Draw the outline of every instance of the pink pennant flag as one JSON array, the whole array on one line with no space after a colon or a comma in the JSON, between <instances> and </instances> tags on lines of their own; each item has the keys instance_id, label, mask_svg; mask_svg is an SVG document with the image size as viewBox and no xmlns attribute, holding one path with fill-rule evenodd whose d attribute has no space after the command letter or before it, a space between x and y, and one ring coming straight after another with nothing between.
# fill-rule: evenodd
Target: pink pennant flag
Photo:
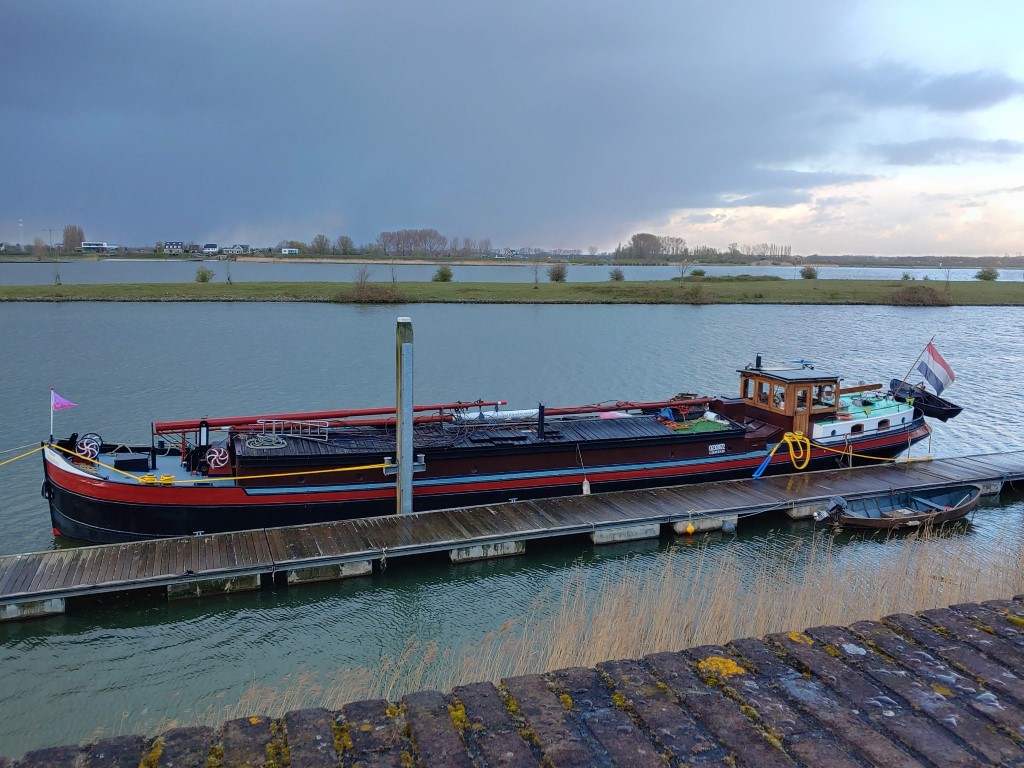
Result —
<instances>
[{"instance_id":1,"label":"pink pennant flag","mask_svg":"<svg viewBox=\"0 0 1024 768\"><path fill-rule=\"evenodd\" d=\"M56 411L74 407L78 405L72 402L55 392L51 386L51 410Z\"/></svg>"}]
</instances>

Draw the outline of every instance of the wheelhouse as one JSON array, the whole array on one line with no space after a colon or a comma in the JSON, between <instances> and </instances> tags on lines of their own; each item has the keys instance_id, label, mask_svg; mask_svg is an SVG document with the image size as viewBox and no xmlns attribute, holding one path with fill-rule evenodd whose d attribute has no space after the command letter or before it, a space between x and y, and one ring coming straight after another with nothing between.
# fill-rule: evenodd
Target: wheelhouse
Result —
<instances>
[{"instance_id":1,"label":"wheelhouse","mask_svg":"<svg viewBox=\"0 0 1024 768\"><path fill-rule=\"evenodd\" d=\"M740 370L740 395L746 405L748 414L772 425L808 434L811 422L834 417L838 409L839 377L833 374L821 373L809 368L777 370L755 368Z\"/></svg>"}]
</instances>

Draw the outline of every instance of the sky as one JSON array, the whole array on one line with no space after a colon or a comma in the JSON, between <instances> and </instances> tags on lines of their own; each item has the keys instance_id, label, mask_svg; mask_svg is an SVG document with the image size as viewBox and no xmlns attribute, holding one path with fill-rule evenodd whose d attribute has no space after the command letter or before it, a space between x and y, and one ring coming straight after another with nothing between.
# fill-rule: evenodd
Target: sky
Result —
<instances>
[{"instance_id":1,"label":"sky","mask_svg":"<svg viewBox=\"0 0 1024 768\"><path fill-rule=\"evenodd\" d=\"M805 1L559 0L417 2L413 0L226 0L124 1L0 0L0 242L58 239L65 223L82 226L89 240L144 246L165 240L273 245L283 240L345 235L365 244L387 229L434 228L448 236L489 238L495 247L612 248L638 231L682 237L691 245L778 243L798 254L995 255L1024 252L1024 4L1016 0Z\"/></svg>"}]
</instances>

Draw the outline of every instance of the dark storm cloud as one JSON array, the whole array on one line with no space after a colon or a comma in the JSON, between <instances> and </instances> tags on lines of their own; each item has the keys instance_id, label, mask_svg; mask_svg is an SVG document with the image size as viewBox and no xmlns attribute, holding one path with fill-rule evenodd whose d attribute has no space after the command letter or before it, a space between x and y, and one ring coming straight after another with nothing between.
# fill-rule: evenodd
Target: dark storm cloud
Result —
<instances>
[{"instance_id":1,"label":"dark storm cloud","mask_svg":"<svg viewBox=\"0 0 1024 768\"><path fill-rule=\"evenodd\" d=\"M932 74L904 64L890 62L869 67L842 69L832 72L825 82L837 92L846 94L867 106L895 108L914 107L936 112L968 112L992 106L1024 93L1024 83L999 72L985 71L945 74Z\"/></svg>"},{"instance_id":2,"label":"dark storm cloud","mask_svg":"<svg viewBox=\"0 0 1024 768\"><path fill-rule=\"evenodd\" d=\"M516 4L384 2L113 2L69 3L41 0L5 5L6 41L0 52L0 145L6 148L0 217L25 217L27 228L79 223L90 237L132 243L249 234L258 243L345 233L365 242L387 228L434 227L447 234L491 238L496 245L599 245L634 222L659 220L679 208L804 201L814 189L861 178L829 171L822 164L844 132L860 123L864 109L905 102L928 110L974 109L1019 93L1019 84L993 72L939 77L905 67L862 68L845 65L835 38L843 8L792 1L738 5L524 0Z\"/></svg>"},{"instance_id":3,"label":"dark storm cloud","mask_svg":"<svg viewBox=\"0 0 1024 768\"><path fill-rule=\"evenodd\" d=\"M959 164L978 160L989 160L1011 155L1018 155L1024 153L1024 143L1010 140L982 140L959 137L934 138L910 142L878 144L871 145L870 150L882 159L886 164L907 166Z\"/></svg>"}]
</instances>

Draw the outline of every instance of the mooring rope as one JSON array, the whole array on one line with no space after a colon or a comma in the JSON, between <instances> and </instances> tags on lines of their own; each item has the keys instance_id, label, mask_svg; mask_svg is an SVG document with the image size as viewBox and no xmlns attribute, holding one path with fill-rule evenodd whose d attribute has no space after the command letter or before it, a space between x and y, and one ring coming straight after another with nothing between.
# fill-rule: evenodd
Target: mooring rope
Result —
<instances>
[{"instance_id":1,"label":"mooring rope","mask_svg":"<svg viewBox=\"0 0 1024 768\"><path fill-rule=\"evenodd\" d=\"M31 450L6 460L0 463L0 467L15 461L33 454L41 450L45 446L37 446ZM17 449L8 449L11 450L19 450Z\"/></svg>"}]
</instances>

